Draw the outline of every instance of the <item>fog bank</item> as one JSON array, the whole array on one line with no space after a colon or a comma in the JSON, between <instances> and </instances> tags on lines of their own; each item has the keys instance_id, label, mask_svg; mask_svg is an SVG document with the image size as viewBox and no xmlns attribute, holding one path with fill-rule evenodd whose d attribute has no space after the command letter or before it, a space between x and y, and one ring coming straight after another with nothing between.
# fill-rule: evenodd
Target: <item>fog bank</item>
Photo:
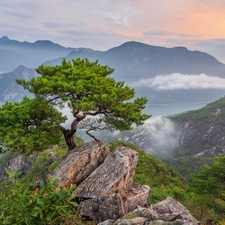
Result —
<instances>
[{"instance_id":1,"label":"fog bank","mask_svg":"<svg viewBox=\"0 0 225 225\"><path fill-rule=\"evenodd\" d=\"M143 86L156 89L159 90L175 90L182 89L186 90L191 89L208 89L212 88L219 89L225 89L225 79L222 78L209 76L205 74L195 75L191 75L176 73L172 73L174 74L166 75L158 75L153 78L147 79L141 79L138 81L132 84L133 87L143 87Z\"/></svg>"}]
</instances>

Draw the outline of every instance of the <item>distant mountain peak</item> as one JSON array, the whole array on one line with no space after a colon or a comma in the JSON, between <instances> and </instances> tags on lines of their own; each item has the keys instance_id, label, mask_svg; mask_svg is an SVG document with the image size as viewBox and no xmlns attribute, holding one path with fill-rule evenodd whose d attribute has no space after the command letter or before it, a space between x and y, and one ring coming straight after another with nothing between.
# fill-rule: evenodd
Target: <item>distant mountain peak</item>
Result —
<instances>
[{"instance_id":1,"label":"distant mountain peak","mask_svg":"<svg viewBox=\"0 0 225 225\"><path fill-rule=\"evenodd\" d=\"M130 42L126 42L120 46L130 46L134 47L141 46L150 46L150 45L143 43L135 41L128 41Z\"/></svg>"},{"instance_id":2,"label":"distant mountain peak","mask_svg":"<svg viewBox=\"0 0 225 225\"><path fill-rule=\"evenodd\" d=\"M47 44L45 43L50 44L56 44L49 40L38 40L33 43L34 44L44 44L42 43Z\"/></svg>"},{"instance_id":3,"label":"distant mountain peak","mask_svg":"<svg viewBox=\"0 0 225 225\"><path fill-rule=\"evenodd\" d=\"M188 49L186 47L182 46L176 46L178 47L173 47L173 49L182 50L188 51Z\"/></svg>"},{"instance_id":4,"label":"distant mountain peak","mask_svg":"<svg viewBox=\"0 0 225 225\"><path fill-rule=\"evenodd\" d=\"M0 41L9 41L10 39L6 36L2 36L0 39Z\"/></svg>"},{"instance_id":5,"label":"distant mountain peak","mask_svg":"<svg viewBox=\"0 0 225 225\"><path fill-rule=\"evenodd\" d=\"M12 72L21 73L27 69L29 69L23 65L20 65Z\"/></svg>"}]
</instances>

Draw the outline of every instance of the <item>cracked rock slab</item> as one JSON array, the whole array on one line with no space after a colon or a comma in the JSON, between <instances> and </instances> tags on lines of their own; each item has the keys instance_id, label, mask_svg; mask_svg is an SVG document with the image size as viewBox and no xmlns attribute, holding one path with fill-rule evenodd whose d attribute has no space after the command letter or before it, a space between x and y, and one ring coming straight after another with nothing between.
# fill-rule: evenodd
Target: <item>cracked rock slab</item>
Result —
<instances>
[{"instance_id":1,"label":"cracked rock slab","mask_svg":"<svg viewBox=\"0 0 225 225\"><path fill-rule=\"evenodd\" d=\"M127 192L133 182L133 177L138 160L138 154L137 152L126 147L119 146L108 155L103 163L90 174L83 182L79 184L75 190L72 195L77 197L88 198L94 198L108 196L114 193L119 193L122 198L127 195Z\"/></svg>"},{"instance_id":2,"label":"cracked rock slab","mask_svg":"<svg viewBox=\"0 0 225 225\"><path fill-rule=\"evenodd\" d=\"M84 180L90 174L104 161L106 157L110 152L108 145L98 142L93 141L71 151L61 160L59 164L56 168L53 173L53 177L59 180L59 185L65 187L63 186L67 186L71 184L78 184Z\"/></svg>"}]
</instances>

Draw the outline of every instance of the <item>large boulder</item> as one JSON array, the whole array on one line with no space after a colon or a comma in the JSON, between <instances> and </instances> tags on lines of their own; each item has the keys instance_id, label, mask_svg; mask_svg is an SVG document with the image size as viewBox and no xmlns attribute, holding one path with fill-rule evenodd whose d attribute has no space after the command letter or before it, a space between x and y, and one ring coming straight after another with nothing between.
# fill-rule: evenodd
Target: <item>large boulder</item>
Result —
<instances>
[{"instance_id":1,"label":"large boulder","mask_svg":"<svg viewBox=\"0 0 225 225\"><path fill-rule=\"evenodd\" d=\"M102 164L94 171L77 187L73 193L74 196L86 198L92 198L104 196L107 196L114 193L120 193L122 197L127 195L127 192L133 181L133 177L138 160L138 153L135 151L125 147L120 146L110 153Z\"/></svg>"},{"instance_id":2,"label":"large boulder","mask_svg":"<svg viewBox=\"0 0 225 225\"><path fill-rule=\"evenodd\" d=\"M85 200L80 203L78 208L77 211L79 215L83 216L88 217L95 221L103 221L109 219L113 219L115 220L132 211L139 206L146 206L150 188L146 185L134 184L133 183L131 187L127 192L127 196L123 198L122 198L120 193L114 193L107 196L97 197L91 199Z\"/></svg>"},{"instance_id":3,"label":"large boulder","mask_svg":"<svg viewBox=\"0 0 225 225\"><path fill-rule=\"evenodd\" d=\"M53 177L54 177L60 181L60 186L67 186L71 184L78 184L86 178L100 165L101 165L104 160L106 157L110 152L108 145L98 142L93 141L93 142L88 143L79 148L76 148L68 153L61 161L57 167L55 169L53 173Z\"/></svg>"},{"instance_id":4,"label":"large boulder","mask_svg":"<svg viewBox=\"0 0 225 225\"><path fill-rule=\"evenodd\" d=\"M189 212L182 204L170 197L168 197L168 198L156 204L153 204L145 208L139 207L132 212L129 213L124 216L112 224L114 225L134 225L138 224L151 225L198 225L199 223ZM139 223L136 223L138 219Z\"/></svg>"},{"instance_id":5,"label":"large boulder","mask_svg":"<svg viewBox=\"0 0 225 225\"><path fill-rule=\"evenodd\" d=\"M124 210L123 203L123 201L119 193L115 193L108 196L102 197L98 197L80 202L77 212L80 216L83 216L88 217L95 221L104 221L109 219L109 218L115 221L116 220L126 214Z\"/></svg>"},{"instance_id":6,"label":"large boulder","mask_svg":"<svg viewBox=\"0 0 225 225\"><path fill-rule=\"evenodd\" d=\"M77 210L79 215L83 216L87 216L92 219L99 221L103 221L107 219L117 219L121 217L127 213L135 209L138 205L143 206L147 204L147 200L149 195L150 188L146 185L134 184L133 181L133 177L138 160L138 154L137 152L126 147L118 147L108 155L103 163L94 171L81 183L77 187L73 193L73 196L88 199L81 202Z\"/></svg>"},{"instance_id":7,"label":"large boulder","mask_svg":"<svg viewBox=\"0 0 225 225\"><path fill-rule=\"evenodd\" d=\"M100 222L99 225L160 225L197 225L198 221L190 215L187 209L181 204L170 197L160 203L149 205L147 203L150 187L143 185L133 183L133 177L138 160L138 153L126 147L119 146L111 152L106 144L95 142L85 144L82 148L77 148L69 152L63 159L55 170L53 176L60 180L60 185L65 186L72 184L78 184L72 195L76 197L80 201L76 211L80 216L84 216L96 221Z\"/></svg>"}]
</instances>

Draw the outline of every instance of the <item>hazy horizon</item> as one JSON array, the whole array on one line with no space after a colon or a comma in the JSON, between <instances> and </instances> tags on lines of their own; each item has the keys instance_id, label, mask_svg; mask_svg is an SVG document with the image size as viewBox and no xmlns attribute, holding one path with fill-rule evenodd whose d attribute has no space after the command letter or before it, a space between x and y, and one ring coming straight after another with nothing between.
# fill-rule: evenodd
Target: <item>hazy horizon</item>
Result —
<instances>
[{"instance_id":1,"label":"hazy horizon","mask_svg":"<svg viewBox=\"0 0 225 225\"><path fill-rule=\"evenodd\" d=\"M62 0L43 2L39 0L27 1L29 0L16 1L0 0L1 10L0 14L1 18L0 24L1 28L0 32L0 36L8 36L10 39L22 41L34 42L38 40L48 40L66 47L82 47L91 48L95 50L107 50L115 46L118 46L128 41L136 41L156 46L171 47L180 46L184 46L191 50L199 50L210 54L225 64L225 52L221 50L225 47L225 31L220 27L225 27L225 2L217 0L197 1L173 0L169 2L165 0L160 1L154 0L150 2L146 0L141 0L133 1L125 0L117 2L107 0L103 2L99 0L87 1L80 0L76 1Z\"/></svg>"}]
</instances>

